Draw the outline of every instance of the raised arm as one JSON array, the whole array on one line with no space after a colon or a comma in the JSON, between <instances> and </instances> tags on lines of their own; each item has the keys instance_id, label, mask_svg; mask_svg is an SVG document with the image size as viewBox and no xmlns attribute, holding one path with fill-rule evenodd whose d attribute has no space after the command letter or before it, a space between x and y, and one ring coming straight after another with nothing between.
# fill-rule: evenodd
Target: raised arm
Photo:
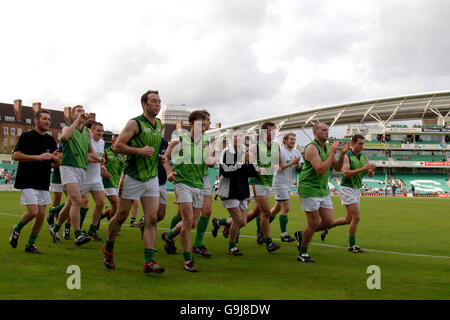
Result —
<instances>
[{"instance_id":1,"label":"raised arm","mask_svg":"<svg viewBox=\"0 0 450 320\"><path fill-rule=\"evenodd\" d=\"M337 151L338 144L336 140L332 145L330 149L330 153L327 159L323 163L320 157L318 149L314 145L310 145L306 147L305 154L305 159L310 162L315 171L320 175L325 174L330 168L335 160L335 156Z\"/></svg>"},{"instance_id":2,"label":"raised arm","mask_svg":"<svg viewBox=\"0 0 450 320\"><path fill-rule=\"evenodd\" d=\"M345 144L340 143L340 155L339 159L335 158L334 159L332 166L334 170L339 171L341 171L344 162L345 156L350 147L350 142L348 142ZM334 141L337 142L337 140Z\"/></svg>"},{"instance_id":3,"label":"raised arm","mask_svg":"<svg viewBox=\"0 0 450 320\"><path fill-rule=\"evenodd\" d=\"M69 140L72 135L74 131L82 121L83 119L83 114L80 113L76 120L69 126L63 127L62 131L61 140L65 141Z\"/></svg>"}]
</instances>

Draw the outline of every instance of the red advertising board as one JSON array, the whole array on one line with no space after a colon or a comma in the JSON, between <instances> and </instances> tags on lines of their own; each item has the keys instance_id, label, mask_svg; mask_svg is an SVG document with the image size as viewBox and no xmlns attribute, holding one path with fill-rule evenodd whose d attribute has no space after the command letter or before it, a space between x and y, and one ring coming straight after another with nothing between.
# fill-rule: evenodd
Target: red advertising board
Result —
<instances>
[{"instance_id":1,"label":"red advertising board","mask_svg":"<svg viewBox=\"0 0 450 320\"><path fill-rule=\"evenodd\" d=\"M423 163L425 164L425 166L439 167L444 166L450 166L450 162L448 161L440 161L442 162L434 161L427 161Z\"/></svg>"}]
</instances>

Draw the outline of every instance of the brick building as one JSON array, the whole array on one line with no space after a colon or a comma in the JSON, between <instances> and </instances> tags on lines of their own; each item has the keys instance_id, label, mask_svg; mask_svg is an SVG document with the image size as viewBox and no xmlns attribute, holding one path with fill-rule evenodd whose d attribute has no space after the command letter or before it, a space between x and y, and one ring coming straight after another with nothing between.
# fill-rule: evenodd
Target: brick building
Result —
<instances>
[{"instance_id":1,"label":"brick building","mask_svg":"<svg viewBox=\"0 0 450 320\"><path fill-rule=\"evenodd\" d=\"M0 103L0 153L7 154L11 153L17 142L19 136L24 132L34 128L34 113L42 109L42 106L40 102L33 103L32 106L23 106L21 99L16 99L13 104ZM50 112L51 118L51 122L49 134L53 136L58 143L60 141L62 128L63 127L71 122L70 117L71 107L65 107L63 111L48 109L44 109ZM94 120L95 118L95 113L91 113ZM108 140L106 136L104 141ZM109 134L109 142L111 140Z\"/></svg>"}]
</instances>

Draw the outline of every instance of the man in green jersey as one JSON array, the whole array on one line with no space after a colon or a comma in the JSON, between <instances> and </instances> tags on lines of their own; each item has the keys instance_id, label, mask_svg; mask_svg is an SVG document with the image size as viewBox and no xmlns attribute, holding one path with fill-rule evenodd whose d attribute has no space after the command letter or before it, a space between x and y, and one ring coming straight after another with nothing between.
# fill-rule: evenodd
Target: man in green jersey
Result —
<instances>
[{"instance_id":1,"label":"man in green jersey","mask_svg":"<svg viewBox=\"0 0 450 320\"><path fill-rule=\"evenodd\" d=\"M61 137L63 150L63 155L60 168L61 180L67 194L67 199L63 208L59 214L58 220L50 230L54 243L60 242L59 235L59 231L64 221L70 216L71 223L74 227L75 239L75 244L79 246L90 241L89 237L81 232L80 225L80 208L82 203L81 186L84 182L86 178L86 171L88 167L88 158L101 164L104 162L104 158L99 158L92 145L88 128L84 124L84 120L89 117L86 116L83 106L78 105L73 108L71 113L72 119L72 124L63 128Z\"/></svg>"},{"instance_id":2,"label":"man in green jersey","mask_svg":"<svg viewBox=\"0 0 450 320\"><path fill-rule=\"evenodd\" d=\"M203 244L203 238L209 222L211 216L212 210L212 190L211 185L209 181L209 173L208 166L205 165L203 171L204 186L203 189L203 203L201 213L197 225L196 236L195 241L192 248L193 253L201 256L207 258L211 257L211 254ZM206 148L210 148L209 141L210 143L210 137L204 133L202 137L204 146L205 145ZM207 125L207 131L210 127L211 123L210 118L210 114L206 110L202 110L205 116L205 120L208 124Z\"/></svg>"},{"instance_id":3,"label":"man in green jersey","mask_svg":"<svg viewBox=\"0 0 450 320\"><path fill-rule=\"evenodd\" d=\"M313 128L314 140L305 147L305 160L304 165L300 174L298 192L301 199L302 207L306 214L307 220L307 225L304 230L295 232L295 237L297 241L297 246L299 250L298 261L307 262L314 262L307 253L307 249L314 233L330 227L334 221L333 206L328 193L328 180L331 166L336 172L341 170L343 163L345 154L349 148L349 144L340 144L340 156L337 160L336 155L339 145L337 139L330 147L328 141L329 127L324 123L318 121Z\"/></svg>"},{"instance_id":4,"label":"man in green jersey","mask_svg":"<svg viewBox=\"0 0 450 320\"><path fill-rule=\"evenodd\" d=\"M369 177L373 177L376 166L372 163L369 163L367 156L361 152L364 146L364 137L359 134L352 136L351 150L348 151L345 156L342 170L343 178L340 189L341 204L346 207L346 217L341 217L335 220L330 229L340 225L345 225L350 224L349 233L349 246L348 251L355 253L361 253L365 252L356 243L356 231L360 218L360 200L362 184L362 180L364 173L368 173ZM321 237L322 241L324 241L329 229L322 230Z\"/></svg>"},{"instance_id":5,"label":"man in green jersey","mask_svg":"<svg viewBox=\"0 0 450 320\"><path fill-rule=\"evenodd\" d=\"M280 148L276 141L272 141L275 137L275 123L267 122L261 126L261 130L259 134L259 141L255 144L250 144L249 151L251 161L256 161L256 165L262 169L260 176L250 178L249 182L255 203L252 213L248 218L248 222L253 218L253 214L257 216L258 240L259 244L265 243L268 252L272 252L282 247L278 244L274 243L270 235L270 222L274 220L270 218L271 208L268 200L271 194L274 173L278 171L279 167L279 160Z\"/></svg>"},{"instance_id":6,"label":"man in green jersey","mask_svg":"<svg viewBox=\"0 0 450 320\"><path fill-rule=\"evenodd\" d=\"M112 150L117 153L127 154L119 190L119 199L118 210L109 223L107 239L103 249L105 266L109 269L114 269L113 250L116 237L122 225L128 217L134 200L140 200L144 211L145 226L143 237L145 247L144 252L145 259L144 268L144 273L162 273L165 269L154 261L157 216L159 204L159 196L158 171L159 157L158 153L161 141L161 121L156 117L161 107L161 102L158 91L148 91L141 96L141 105L143 109L143 114L128 121L125 127L121 132Z\"/></svg>"},{"instance_id":7,"label":"man in green jersey","mask_svg":"<svg viewBox=\"0 0 450 320\"><path fill-rule=\"evenodd\" d=\"M196 227L203 204L204 172L204 166L214 167L215 163L214 158L209 155L209 151L203 139L203 135L209 127L209 122L203 111L198 110L191 113L189 117L190 133L186 133L171 141L164 156L168 160L163 163L169 181L174 182L175 186L176 199L181 215L181 220L168 232L163 233L162 237L165 242L165 250L170 254L175 253L175 246L173 240L177 234L180 234L183 251L184 263L184 269L190 272L197 272L193 261L191 249L191 229ZM175 161L172 169L169 162L172 158Z\"/></svg>"},{"instance_id":8,"label":"man in green jersey","mask_svg":"<svg viewBox=\"0 0 450 320\"><path fill-rule=\"evenodd\" d=\"M104 170L101 171L103 185L105 190L105 194L107 198L111 205L111 207L106 209L102 214L102 218L107 217L109 221L114 215L118 207L118 202L117 191L119 184L120 178L123 170L123 166L124 158L122 154L116 153L112 150L118 138L118 134L114 134L112 137L112 142L111 147L106 148L104 152L105 163L104 164Z\"/></svg>"}]
</instances>

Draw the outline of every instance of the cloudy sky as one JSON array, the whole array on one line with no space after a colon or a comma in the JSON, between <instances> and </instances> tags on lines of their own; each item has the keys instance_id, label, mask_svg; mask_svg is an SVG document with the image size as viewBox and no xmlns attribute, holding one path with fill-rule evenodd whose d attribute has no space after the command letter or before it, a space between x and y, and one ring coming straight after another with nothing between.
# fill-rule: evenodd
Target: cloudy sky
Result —
<instances>
[{"instance_id":1,"label":"cloudy sky","mask_svg":"<svg viewBox=\"0 0 450 320\"><path fill-rule=\"evenodd\" d=\"M2 2L2 17L0 21L0 102L11 103L19 97L26 106L39 100L45 107L58 109L82 103L88 111L97 113L97 119L105 124L106 129L119 132L128 119L141 113L140 96L148 89L158 89L164 104L185 104L189 108L203 107L211 111L213 123L220 122L225 125L283 113L390 96L450 90L450 41L448 35L450 28L450 0L386 0L328 1L266 0L98 1L19 1Z\"/></svg>"}]
</instances>

